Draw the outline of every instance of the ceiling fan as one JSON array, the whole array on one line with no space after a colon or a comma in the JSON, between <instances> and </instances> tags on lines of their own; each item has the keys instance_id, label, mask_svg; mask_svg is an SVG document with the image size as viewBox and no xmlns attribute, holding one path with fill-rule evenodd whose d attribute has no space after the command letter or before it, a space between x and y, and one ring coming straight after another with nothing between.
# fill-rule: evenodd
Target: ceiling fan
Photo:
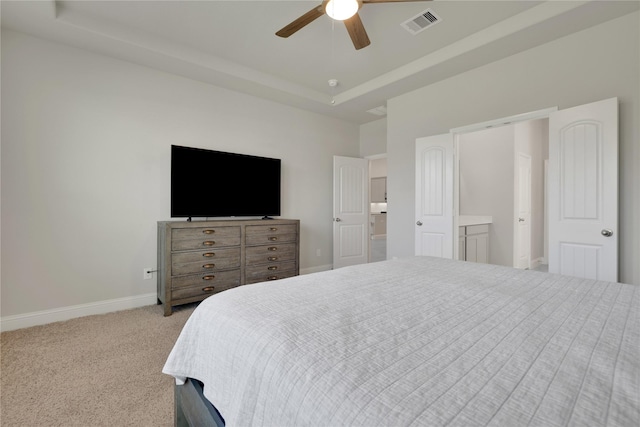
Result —
<instances>
[{"instance_id":1,"label":"ceiling fan","mask_svg":"<svg viewBox=\"0 0 640 427\"><path fill-rule=\"evenodd\" d=\"M370 41L357 11L365 4L378 3L413 2L414 1L431 1L429 0L323 0L321 4L290 23L278 31L276 35L280 37L287 38L296 32L326 13L333 19L343 21L356 50L362 49L370 44Z\"/></svg>"}]
</instances>

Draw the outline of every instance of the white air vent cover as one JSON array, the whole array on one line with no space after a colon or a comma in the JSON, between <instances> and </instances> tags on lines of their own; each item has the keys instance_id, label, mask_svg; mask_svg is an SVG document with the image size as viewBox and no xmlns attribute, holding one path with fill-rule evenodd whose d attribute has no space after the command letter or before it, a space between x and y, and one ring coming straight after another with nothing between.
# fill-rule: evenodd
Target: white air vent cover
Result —
<instances>
[{"instance_id":1,"label":"white air vent cover","mask_svg":"<svg viewBox=\"0 0 640 427\"><path fill-rule=\"evenodd\" d=\"M401 24L404 28L412 34L415 35L432 26L440 22L441 22L441 18L435 14L435 13L432 9L428 9Z\"/></svg>"},{"instance_id":2,"label":"white air vent cover","mask_svg":"<svg viewBox=\"0 0 640 427\"><path fill-rule=\"evenodd\" d=\"M386 106L382 105L366 111L368 112L368 113L380 116L382 116L386 115L387 111Z\"/></svg>"}]
</instances>

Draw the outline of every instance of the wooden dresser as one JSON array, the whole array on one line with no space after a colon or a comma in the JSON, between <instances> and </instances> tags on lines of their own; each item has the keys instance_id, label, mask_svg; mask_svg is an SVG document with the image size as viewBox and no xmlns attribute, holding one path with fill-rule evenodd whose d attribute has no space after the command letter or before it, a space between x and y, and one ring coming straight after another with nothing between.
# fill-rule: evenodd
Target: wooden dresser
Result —
<instances>
[{"instance_id":1,"label":"wooden dresser","mask_svg":"<svg viewBox=\"0 0 640 427\"><path fill-rule=\"evenodd\" d=\"M164 304L164 315L171 315L173 306L200 301L213 294L242 285L294 276L299 274L299 220L274 219L272 220L246 220L188 221L158 221L158 273L157 294L158 302Z\"/></svg>"}]
</instances>

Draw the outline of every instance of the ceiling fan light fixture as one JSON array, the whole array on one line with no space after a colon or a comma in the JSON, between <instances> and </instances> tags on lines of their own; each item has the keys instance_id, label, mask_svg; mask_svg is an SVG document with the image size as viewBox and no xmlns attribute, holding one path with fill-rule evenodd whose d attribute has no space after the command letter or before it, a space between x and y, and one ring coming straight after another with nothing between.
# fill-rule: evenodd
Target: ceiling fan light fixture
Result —
<instances>
[{"instance_id":1,"label":"ceiling fan light fixture","mask_svg":"<svg viewBox=\"0 0 640 427\"><path fill-rule=\"evenodd\" d=\"M355 15L358 11L359 5L357 0L330 0L327 4L325 10L328 16L335 20L343 21L350 18Z\"/></svg>"}]
</instances>

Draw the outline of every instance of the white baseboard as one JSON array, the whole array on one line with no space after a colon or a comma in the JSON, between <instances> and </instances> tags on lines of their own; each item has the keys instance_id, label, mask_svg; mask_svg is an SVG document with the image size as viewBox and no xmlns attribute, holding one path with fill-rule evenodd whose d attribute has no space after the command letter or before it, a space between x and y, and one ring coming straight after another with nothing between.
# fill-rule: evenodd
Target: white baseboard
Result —
<instances>
[{"instance_id":1,"label":"white baseboard","mask_svg":"<svg viewBox=\"0 0 640 427\"><path fill-rule=\"evenodd\" d=\"M0 331L7 331L51 323L86 316L100 314L157 304L157 297L156 293L150 293L141 295L78 305L59 308L17 315L0 317ZM332 265L322 265L301 270L299 274L308 274L332 269Z\"/></svg>"},{"instance_id":2,"label":"white baseboard","mask_svg":"<svg viewBox=\"0 0 640 427\"><path fill-rule=\"evenodd\" d=\"M147 294L78 305L23 314L3 317L0 318L0 331L7 331L40 325L92 315L101 314L156 304L157 302L157 293Z\"/></svg>"},{"instance_id":3,"label":"white baseboard","mask_svg":"<svg viewBox=\"0 0 640 427\"><path fill-rule=\"evenodd\" d=\"M540 257L540 258L533 260L531 260L530 264L531 264L530 268L531 270L535 269L541 265L544 264L546 264L543 257Z\"/></svg>"}]
</instances>

